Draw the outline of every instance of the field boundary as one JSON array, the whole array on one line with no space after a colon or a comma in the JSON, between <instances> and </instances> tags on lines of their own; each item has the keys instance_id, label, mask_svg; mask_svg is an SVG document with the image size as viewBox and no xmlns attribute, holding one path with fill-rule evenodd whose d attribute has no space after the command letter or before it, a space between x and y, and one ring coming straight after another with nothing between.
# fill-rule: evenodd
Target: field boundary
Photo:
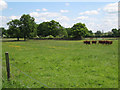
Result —
<instances>
[{"instance_id":1,"label":"field boundary","mask_svg":"<svg viewBox=\"0 0 120 90\"><path fill-rule=\"evenodd\" d=\"M39 83L47 87L48 88L52 88L47 85L35 79L29 75L22 71L18 68L16 67L12 64L9 65L13 67L14 67L14 68L22 73L26 76ZM10 74L14 75L15 76L14 74L10 72ZM18 81L21 82L21 80ZM27 87L29 88L30 87L26 86ZM4 62L5 62L5 61L4 60Z\"/></svg>"}]
</instances>

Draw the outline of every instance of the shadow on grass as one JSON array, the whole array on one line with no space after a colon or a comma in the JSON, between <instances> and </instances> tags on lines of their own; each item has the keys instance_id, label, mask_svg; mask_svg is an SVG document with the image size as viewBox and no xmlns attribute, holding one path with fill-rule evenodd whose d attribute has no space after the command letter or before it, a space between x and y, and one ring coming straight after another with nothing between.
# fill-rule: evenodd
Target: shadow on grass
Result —
<instances>
[{"instance_id":1,"label":"shadow on grass","mask_svg":"<svg viewBox=\"0 0 120 90\"><path fill-rule=\"evenodd\" d=\"M0 41L1 42L23 42L25 40L18 40L20 41L16 40L4 40ZM26 39L26 41L27 41L27 40Z\"/></svg>"},{"instance_id":2,"label":"shadow on grass","mask_svg":"<svg viewBox=\"0 0 120 90\"><path fill-rule=\"evenodd\" d=\"M0 40L0 42L23 42L31 40L59 40L72 41L76 41L81 40L81 39L75 38L65 38L67 39L63 38L35 38L24 40L18 40L20 41L13 39L9 39L5 38L5 39ZM118 40L118 38L105 38L103 39L102 40L106 39L104 40ZM92 39L88 39L87 40L91 40ZM84 39L82 40L86 40L87 39ZM94 40L93 38L92 40ZM98 39L98 38L97 37L97 39Z\"/></svg>"}]
</instances>

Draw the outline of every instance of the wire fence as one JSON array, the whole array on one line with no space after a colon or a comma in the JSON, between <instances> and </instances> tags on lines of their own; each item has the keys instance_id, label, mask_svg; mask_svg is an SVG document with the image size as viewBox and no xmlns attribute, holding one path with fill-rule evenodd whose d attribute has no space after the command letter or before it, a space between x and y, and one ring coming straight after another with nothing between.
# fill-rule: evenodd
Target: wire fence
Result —
<instances>
[{"instance_id":1,"label":"wire fence","mask_svg":"<svg viewBox=\"0 0 120 90\"><path fill-rule=\"evenodd\" d=\"M20 71L20 73L21 73L32 80L40 84L41 86L41 84L46 87L48 88L52 88L47 85L35 79L21 70L12 64L9 65L18 71ZM32 86L29 86L25 85L23 81L19 79L20 80L17 79L17 81L21 82L19 83L25 86L27 88L32 88ZM11 72L9 73L13 76L16 76ZM3 71L5 71L5 67L1 69L3 69ZM12 77L10 78L16 80L14 77ZM6 72L2 73L5 75L6 75ZM3 61L1 61L5 63L7 62ZM3 79L7 77L3 76L4 78Z\"/></svg>"}]
</instances>

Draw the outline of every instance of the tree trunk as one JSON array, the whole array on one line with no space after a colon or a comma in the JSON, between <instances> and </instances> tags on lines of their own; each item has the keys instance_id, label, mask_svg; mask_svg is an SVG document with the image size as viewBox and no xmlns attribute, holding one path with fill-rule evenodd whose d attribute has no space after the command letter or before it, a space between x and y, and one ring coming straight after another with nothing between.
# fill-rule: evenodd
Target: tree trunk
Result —
<instances>
[{"instance_id":1,"label":"tree trunk","mask_svg":"<svg viewBox=\"0 0 120 90\"><path fill-rule=\"evenodd\" d=\"M26 37L24 37L24 41L26 41Z\"/></svg>"},{"instance_id":2,"label":"tree trunk","mask_svg":"<svg viewBox=\"0 0 120 90\"><path fill-rule=\"evenodd\" d=\"M19 37L17 37L17 41L19 41Z\"/></svg>"}]
</instances>

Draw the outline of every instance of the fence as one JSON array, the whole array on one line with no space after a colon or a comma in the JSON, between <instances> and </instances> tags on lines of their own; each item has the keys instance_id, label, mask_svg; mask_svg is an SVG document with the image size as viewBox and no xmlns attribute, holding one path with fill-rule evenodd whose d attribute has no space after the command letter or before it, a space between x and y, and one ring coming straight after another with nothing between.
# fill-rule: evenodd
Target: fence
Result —
<instances>
[{"instance_id":1,"label":"fence","mask_svg":"<svg viewBox=\"0 0 120 90\"><path fill-rule=\"evenodd\" d=\"M19 82L21 86L22 84L22 87L27 88L34 88L38 87L41 88L39 87L51 88L49 86L37 80L29 75L18 68L12 64L9 63L9 57L8 53L5 53L6 57L6 61L7 62L3 61L2 60L4 67L2 67L3 71L4 71L3 75L4 75L2 79L4 80L2 81L5 81L4 78L7 78L8 82L12 80L15 81L17 81L13 83ZM29 82L33 82L33 85L28 86L28 84ZM17 78L17 79L14 77L20 77L21 75L21 78L23 78L24 76L24 79L23 79L18 78L20 79ZM5 67L5 62L6 64L6 70ZM7 70L7 76L6 74L5 70L6 72ZM26 78L25 77L28 78L29 79L25 79ZM15 72L16 74L17 75L14 74ZM18 86L17 88L19 88Z\"/></svg>"}]
</instances>

